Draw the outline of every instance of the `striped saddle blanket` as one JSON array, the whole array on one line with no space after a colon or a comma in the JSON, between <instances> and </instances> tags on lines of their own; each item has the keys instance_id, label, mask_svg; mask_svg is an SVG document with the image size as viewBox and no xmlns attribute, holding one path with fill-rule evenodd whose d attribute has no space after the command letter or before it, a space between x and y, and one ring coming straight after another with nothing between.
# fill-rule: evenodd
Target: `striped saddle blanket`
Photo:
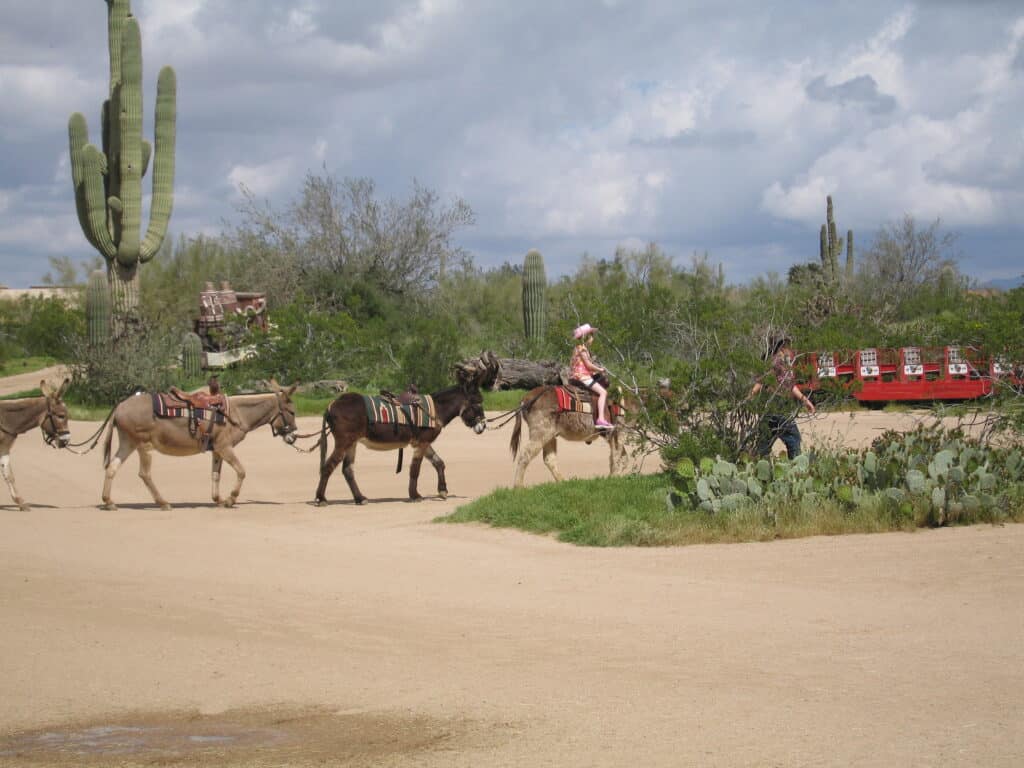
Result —
<instances>
[{"instance_id":1,"label":"striped saddle blanket","mask_svg":"<svg viewBox=\"0 0 1024 768\"><path fill-rule=\"evenodd\" d=\"M192 419L197 422L206 421L216 424L224 424L226 415L220 410L211 408L196 408L172 395L165 393L152 393L153 413L157 418L175 418L184 417Z\"/></svg>"},{"instance_id":2,"label":"striped saddle blanket","mask_svg":"<svg viewBox=\"0 0 1024 768\"><path fill-rule=\"evenodd\" d=\"M438 423L435 404L433 398L428 395L419 395L420 403L399 404L388 397L363 395L369 423L390 424L397 426L410 426L416 428L430 428L437 427Z\"/></svg>"},{"instance_id":3,"label":"striped saddle blanket","mask_svg":"<svg viewBox=\"0 0 1024 768\"><path fill-rule=\"evenodd\" d=\"M554 386L558 412L571 412L585 414L593 414L593 405L590 397L581 397L574 391L563 386ZM614 420L624 411L620 404L609 402L608 407L610 416Z\"/></svg>"}]
</instances>

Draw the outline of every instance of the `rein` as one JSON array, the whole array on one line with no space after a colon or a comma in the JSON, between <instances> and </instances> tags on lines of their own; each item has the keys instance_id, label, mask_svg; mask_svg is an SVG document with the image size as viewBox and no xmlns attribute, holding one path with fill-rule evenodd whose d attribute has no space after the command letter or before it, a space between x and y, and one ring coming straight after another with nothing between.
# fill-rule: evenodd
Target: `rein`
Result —
<instances>
[{"instance_id":1,"label":"rein","mask_svg":"<svg viewBox=\"0 0 1024 768\"><path fill-rule=\"evenodd\" d=\"M94 434L82 442L76 443L70 443L64 447L77 455L83 455L87 454L97 446L104 429L112 417L117 405L115 405L108 413L106 417ZM90 442L92 440L92 444L84 451L78 451L74 449ZM53 437L46 441L52 445ZM52 419L52 412L50 416Z\"/></svg>"},{"instance_id":2,"label":"rein","mask_svg":"<svg viewBox=\"0 0 1024 768\"><path fill-rule=\"evenodd\" d=\"M545 385L539 393L529 400L520 404L519 406L511 410L493 417L484 419L485 423L489 423L505 419L502 423L497 425L494 429L500 429L512 421L520 412L524 413L528 412L535 402L549 390L551 385Z\"/></svg>"}]
</instances>

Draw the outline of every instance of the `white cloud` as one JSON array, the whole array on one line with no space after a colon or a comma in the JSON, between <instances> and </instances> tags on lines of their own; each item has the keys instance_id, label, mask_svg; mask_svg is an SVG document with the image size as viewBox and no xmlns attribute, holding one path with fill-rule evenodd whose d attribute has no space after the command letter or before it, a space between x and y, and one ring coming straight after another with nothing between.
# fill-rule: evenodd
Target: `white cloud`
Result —
<instances>
[{"instance_id":1,"label":"white cloud","mask_svg":"<svg viewBox=\"0 0 1024 768\"><path fill-rule=\"evenodd\" d=\"M99 103L81 101L81 94L93 92L103 93L99 84L83 79L76 70L66 66L0 65L0 135L9 140L31 137L41 129L52 129L54 123L58 121L65 127L72 112L83 111L94 124L98 122Z\"/></svg>"},{"instance_id":2,"label":"white cloud","mask_svg":"<svg viewBox=\"0 0 1024 768\"><path fill-rule=\"evenodd\" d=\"M271 195L283 185L294 172L294 165L291 158L284 157L267 163L256 165L245 165L239 164L232 167L227 175L227 180L233 188L237 189L243 186L259 197L267 197Z\"/></svg>"}]
</instances>

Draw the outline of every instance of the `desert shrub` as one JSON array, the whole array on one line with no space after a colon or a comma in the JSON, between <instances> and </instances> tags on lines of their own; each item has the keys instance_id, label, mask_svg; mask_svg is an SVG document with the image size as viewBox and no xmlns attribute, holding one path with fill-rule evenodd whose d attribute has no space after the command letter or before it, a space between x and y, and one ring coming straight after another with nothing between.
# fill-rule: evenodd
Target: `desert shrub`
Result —
<instances>
[{"instance_id":1,"label":"desert shrub","mask_svg":"<svg viewBox=\"0 0 1024 768\"><path fill-rule=\"evenodd\" d=\"M115 342L100 346L90 346L83 337L76 344L70 362L73 382L68 397L72 401L88 405L113 405L140 387L147 390L166 390L170 384L186 385L190 383L183 381L178 365L181 343L180 333L152 326L140 326L133 332L123 336Z\"/></svg>"}]
</instances>

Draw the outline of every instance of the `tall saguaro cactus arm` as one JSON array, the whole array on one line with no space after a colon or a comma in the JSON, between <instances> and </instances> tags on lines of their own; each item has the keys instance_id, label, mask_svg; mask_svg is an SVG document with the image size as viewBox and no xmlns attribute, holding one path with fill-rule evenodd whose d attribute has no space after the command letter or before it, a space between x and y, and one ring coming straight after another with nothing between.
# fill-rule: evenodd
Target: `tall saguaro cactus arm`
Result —
<instances>
[{"instance_id":1,"label":"tall saguaro cactus arm","mask_svg":"<svg viewBox=\"0 0 1024 768\"><path fill-rule=\"evenodd\" d=\"M166 235L173 206L173 185L175 169L176 120L176 75L171 67L163 67L158 76L155 118L155 143L152 173L152 195L149 226L141 247L140 262L149 261L158 251ZM143 174L149 159L149 144L144 142Z\"/></svg>"}]
</instances>

